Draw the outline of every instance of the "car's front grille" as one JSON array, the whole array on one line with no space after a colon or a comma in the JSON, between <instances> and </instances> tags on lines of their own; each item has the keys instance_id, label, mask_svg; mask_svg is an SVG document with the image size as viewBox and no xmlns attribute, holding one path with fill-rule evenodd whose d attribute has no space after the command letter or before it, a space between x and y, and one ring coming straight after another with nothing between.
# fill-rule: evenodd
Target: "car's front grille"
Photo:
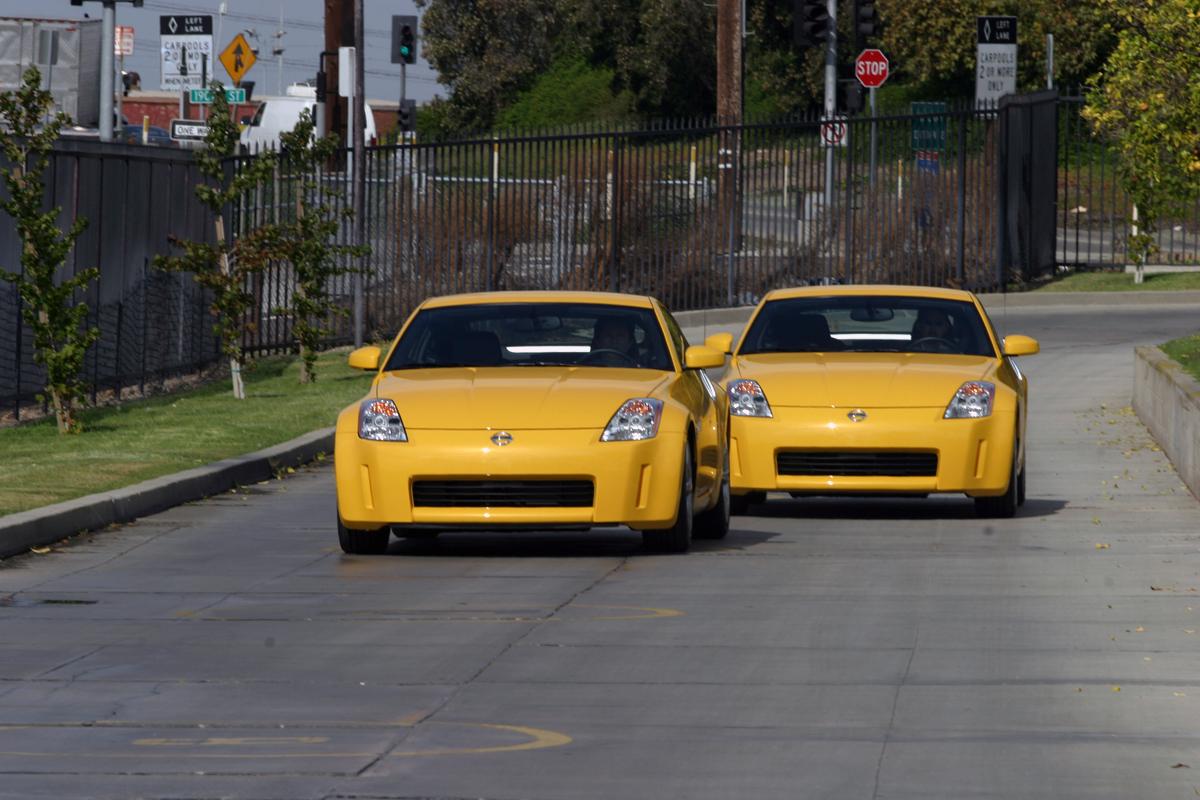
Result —
<instances>
[{"instance_id":1,"label":"car's front grille","mask_svg":"<svg viewBox=\"0 0 1200 800\"><path fill-rule=\"evenodd\" d=\"M885 476L924 477L937 475L938 457L936 452L880 451L862 450L830 451L826 450L795 450L777 452L777 474L784 476Z\"/></svg>"},{"instance_id":2,"label":"car's front grille","mask_svg":"<svg viewBox=\"0 0 1200 800\"><path fill-rule=\"evenodd\" d=\"M591 480L435 480L424 479L413 481L412 498L414 507L589 507L593 505L594 486Z\"/></svg>"}]
</instances>

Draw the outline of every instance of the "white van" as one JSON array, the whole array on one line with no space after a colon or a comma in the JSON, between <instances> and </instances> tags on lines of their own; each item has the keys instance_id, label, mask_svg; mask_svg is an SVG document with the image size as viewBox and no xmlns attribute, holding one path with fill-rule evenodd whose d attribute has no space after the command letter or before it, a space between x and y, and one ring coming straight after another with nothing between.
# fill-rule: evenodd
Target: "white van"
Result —
<instances>
[{"instance_id":1,"label":"white van","mask_svg":"<svg viewBox=\"0 0 1200 800\"><path fill-rule=\"evenodd\" d=\"M288 87L286 97L263 97L254 116L242 130L239 142L252 150L280 147L280 134L292 130L300 119L301 112L306 109L315 114L315 87L295 85ZM375 144L377 134L373 112L368 102L365 106L365 144ZM351 142L341 142L342 147L349 146Z\"/></svg>"}]
</instances>

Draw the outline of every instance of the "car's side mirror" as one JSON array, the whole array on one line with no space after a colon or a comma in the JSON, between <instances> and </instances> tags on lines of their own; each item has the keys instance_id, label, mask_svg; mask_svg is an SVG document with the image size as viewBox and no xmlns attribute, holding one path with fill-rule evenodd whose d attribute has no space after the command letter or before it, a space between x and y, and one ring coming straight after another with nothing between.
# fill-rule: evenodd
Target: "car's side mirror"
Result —
<instances>
[{"instance_id":1,"label":"car's side mirror","mask_svg":"<svg viewBox=\"0 0 1200 800\"><path fill-rule=\"evenodd\" d=\"M706 338L704 342L705 346L723 354L731 353L733 341L733 335L730 333L717 333Z\"/></svg>"},{"instance_id":2,"label":"car's side mirror","mask_svg":"<svg viewBox=\"0 0 1200 800\"><path fill-rule=\"evenodd\" d=\"M725 360L725 354L706 345L695 345L687 348L684 361L686 369L704 369L715 368L724 366Z\"/></svg>"},{"instance_id":3,"label":"car's side mirror","mask_svg":"<svg viewBox=\"0 0 1200 800\"><path fill-rule=\"evenodd\" d=\"M1033 355L1039 353L1040 349L1039 343L1034 339L1027 336L1014 334L1005 337L1002 343L1004 355L1009 356L1018 356Z\"/></svg>"},{"instance_id":4,"label":"car's side mirror","mask_svg":"<svg viewBox=\"0 0 1200 800\"><path fill-rule=\"evenodd\" d=\"M382 352L380 347L376 346L366 346L354 350L349 354L348 363L351 368L370 371L376 371L379 367L379 363Z\"/></svg>"}]
</instances>

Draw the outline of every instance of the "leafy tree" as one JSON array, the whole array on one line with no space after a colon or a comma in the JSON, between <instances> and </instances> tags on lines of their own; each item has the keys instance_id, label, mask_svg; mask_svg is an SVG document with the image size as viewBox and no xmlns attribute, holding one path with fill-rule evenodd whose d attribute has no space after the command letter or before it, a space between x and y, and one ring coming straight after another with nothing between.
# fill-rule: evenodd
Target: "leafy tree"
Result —
<instances>
[{"instance_id":1,"label":"leafy tree","mask_svg":"<svg viewBox=\"0 0 1200 800\"><path fill-rule=\"evenodd\" d=\"M68 117L61 113L48 115L53 103L51 94L41 88L40 72L34 67L28 68L18 89L0 94L0 147L10 166L4 177L8 195L0 205L13 219L22 244L20 273L0 268L0 278L15 285L22 302L22 317L33 333L34 360L46 370L45 390L49 395L60 434L78 432L83 428L75 413L85 391L79 375L86 352L99 336L97 328L85 326L88 310L86 304L74 302L74 296L99 276L99 269L87 268L59 282L55 277L86 225L86 219L77 217L68 230L61 231L58 222L61 208L44 210L45 187L43 177L53 145Z\"/></svg>"},{"instance_id":2,"label":"leafy tree","mask_svg":"<svg viewBox=\"0 0 1200 800\"><path fill-rule=\"evenodd\" d=\"M1141 233L1130 238L1129 256L1140 264L1157 249L1153 236L1159 219L1200 195L1200 95L1194 77L1200 73L1200 50L1193 44L1200 40L1200 7L1195 0L1104 0L1105 7L1119 15L1124 28L1120 33L1118 45L1102 71L1100 84L1088 94L1085 114L1100 132L1114 138L1119 154L1118 177L1140 213Z\"/></svg>"},{"instance_id":3,"label":"leafy tree","mask_svg":"<svg viewBox=\"0 0 1200 800\"><path fill-rule=\"evenodd\" d=\"M462 131L482 130L490 126L498 111L550 64L554 55L552 46L560 28L558 10L554 3L543 0L417 0L417 5L425 10L422 19L423 55L439 73L439 79L451 88L446 121L450 127Z\"/></svg>"},{"instance_id":4,"label":"leafy tree","mask_svg":"<svg viewBox=\"0 0 1200 800\"><path fill-rule=\"evenodd\" d=\"M249 277L264 268L271 260L270 245L275 234L269 225L260 226L231 241L225 227L224 209L271 178L276 168L277 157L273 151L264 151L234 168L226 160L235 153L240 131L232 119L221 82L213 82L211 86L213 97L204 149L198 151L197 162L200 171L209 181L195 186L196 197L213 213L215 238L213 243L171 238L171 242L185 252L179 256L155 256L155 266L162 270L190 272L198 284L210 290L214 296L209 310L215 318L214 329L220 339L222 352L229 358L233 395L239 399L246 398L242 376L242 336L251 324L246 318L256 299L249 289Z\"/></svg>"},{"instance_id":5,"label":"leafy tree","mask_svg":"<svg viewBox=\"0 0 1200 800\"><path fill-rule=\"evenodd\" d=\"M334 315L348 316L349 310L333 301L328 286L332 278L355 271L348 258L367 254L370 248L331 244L342 222L352 219L353 211L348 208L339 212L329 203L341 194L323 185L319 179L322 167L332 158L338 148L335 137L314 140L315 123L310 113L305 111L292 131L281 134L283 176L294 192L294 219L265 230L262 243L275 257L290 263L295 281L289 307L275 310L292 318L292 333L302 360L300 381L305 384L316 380L315 364L321 339L332 332L325 321Z\"/></svg>"}]
</instances>

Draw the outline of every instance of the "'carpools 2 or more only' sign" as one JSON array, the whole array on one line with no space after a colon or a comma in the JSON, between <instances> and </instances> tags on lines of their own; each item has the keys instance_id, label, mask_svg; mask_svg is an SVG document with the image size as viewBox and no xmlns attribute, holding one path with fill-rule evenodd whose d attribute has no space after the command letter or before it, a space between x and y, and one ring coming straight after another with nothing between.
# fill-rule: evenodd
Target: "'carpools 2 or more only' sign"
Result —
<instances>
[{"instance_id":1,"label":"'carpools 2 or more only' sign","mask_svg":"<svg viewBox=\"0 0 1200 800\"><path fill-rule=\"evenodd\" d=\"M160 16L160 60L161 76L160 87L164 90L177 90L202 87L203 59L207 59L207 72L210 79L214 74L214 62L212 50L212 15L184 15Z\"/></svg>"},{"instance_id":2,"label":"'carpools 2 or more only' sign","mask_svg":"<svg viewBox=\"0 0 1200 800\"><path fill-rule=\"evenodd\" d=\"M1010 16L979 16L977 22L976 108L994 108L1002 96L1015 93L1017 72L1017 18Z\"/></svg>"}]
</instances>

